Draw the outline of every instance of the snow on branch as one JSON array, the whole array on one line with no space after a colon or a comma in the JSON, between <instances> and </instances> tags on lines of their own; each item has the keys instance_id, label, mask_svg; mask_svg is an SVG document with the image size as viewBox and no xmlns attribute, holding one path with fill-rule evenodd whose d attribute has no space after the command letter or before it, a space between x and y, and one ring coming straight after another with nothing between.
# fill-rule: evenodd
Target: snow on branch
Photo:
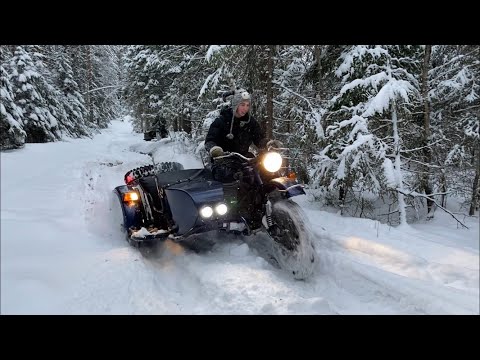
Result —
<instances>
[{"instance_id":1,"label":"snow on branch","mask_svg":"<svg viewBox=\"0 0 480 360\"><path fill-rule=\"evenodd\" d=\"M218 52L223 48L227 46L225 45L211 45L208 49L206 54L205 57L206 61L209 62L214 54Z\"/></svg>"},{"instance_id":2,"label":"snow on branch","mask_svg":"<svg viewBox=\"0 0 480 360\"><path fill-rule=\"evenodd\" d=\"M432 143L422 147L411 149L404 150L400 150L401 153L407 153L416 151L424 149L434 145L438 143L443 141L445 139L440 139Z\"/></svg>"},{"instance_id":3,"label":"snow on branch","mask_svg":"<svg viewBox=\"0 0 480 360\"><path fill-rule=\"evenodd\" d=\"M123 85L109 85L111 86L106 86L97 88L90 90L87 91L82 94L84 95L91 92L102 90L108 88L119 88L125 86Z\"/></svg>"},{"instance_id":4,"label":"snow on branch","mask_svg":"<svg viewBox=\"0 0 480 360\"><path fill-rule=\"evenodd\" d=\"M435 199L429 196L423 194L417 193L419 192L413 191L408 193L397 188L396 191L401 193L404 195L414 197L422 197L435 203L436 205L447 213L451 215L458 223L464 227L464 228L469 229L466 225L456 218L454 214L436 202ZM446 193L438 193L436 194L431 194L434 195L441 195Z\"/></svg>"}]
</instances>

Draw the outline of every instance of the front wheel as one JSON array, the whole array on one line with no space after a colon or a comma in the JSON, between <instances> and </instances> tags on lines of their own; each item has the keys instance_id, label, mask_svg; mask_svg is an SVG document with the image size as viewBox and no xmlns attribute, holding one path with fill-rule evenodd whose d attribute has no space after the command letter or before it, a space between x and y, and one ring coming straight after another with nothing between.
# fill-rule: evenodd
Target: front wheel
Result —
<instances>
[{"instance_id":1,"label":"front wheel","mask_svg":"<svg viewBox=\"0 0 480 360\"><path fill-rule=\"evenodd\" d=\"M274 203L272 207L272 220L273 224L267 231L270 236L274 241L273 248L273 255L281 268L292 273L295 279L305 279L312 275L317 262L317 254L311 236L311 232L306 217L300 206L291 200L281 200Z\"/></svg>"}]
</instances>

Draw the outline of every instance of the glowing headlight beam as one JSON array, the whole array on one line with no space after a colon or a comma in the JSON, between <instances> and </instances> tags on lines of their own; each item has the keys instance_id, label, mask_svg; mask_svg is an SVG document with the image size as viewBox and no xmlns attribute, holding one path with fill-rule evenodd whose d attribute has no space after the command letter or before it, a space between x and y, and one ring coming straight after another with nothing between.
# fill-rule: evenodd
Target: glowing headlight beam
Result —
<instances>
[{"instance_id":1,"label":"glowing headlight beam","mask_svg":"<svg viewBox=\"0 0 480 360\"><path fill-rule=\"evenodd\" d=\"M215 207L216 214L217 213L219 215L224 215L226 214L228 210L226 205L224 204L220 204Z\"/></svg>"},{"instance_id":2,"label":"glowing headlight beam","mask_svg":"<svg viewBox=\"0 0 480 360\"><path fill-rule=\"evenodd\" d=\"M204 218L208 218L212 216L213 215L213 211L212 207L208 206L206 206L200 209L200 215Z\"/></svg>"},{"instance_id":3,"label":"glowing headlight beam","mask_svg":"<svg viewBox=\"0 0 480 360\"><path fill-rule=\"evenodd\" d=\"M278 171L281 167L282 163L282 158L280 154L276 152L268 152L265 156L264 161L263 159L263 164L266 170L270 172L274 172Z\"/></svg>"}]
</instances>

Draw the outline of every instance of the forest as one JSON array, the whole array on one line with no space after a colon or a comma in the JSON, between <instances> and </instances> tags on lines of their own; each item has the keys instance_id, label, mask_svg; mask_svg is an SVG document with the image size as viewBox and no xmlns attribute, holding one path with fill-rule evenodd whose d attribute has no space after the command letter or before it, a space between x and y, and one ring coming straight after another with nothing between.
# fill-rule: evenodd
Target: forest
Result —
<instances>
[{"instance_id":1,"label":"forest","mask_svg":"<svg viewBox=\"0 0 480 360\"><path fill-rule=\"evenodd\" d=\"M240 86L252 94L252 114L260 123L268 138L280 140L289 148L289 163L315 200L348 216L365 217L396 225L433 217L436 211L447 211L463 227L462 217L478 214L480 199L480 159L479 136L480 94L480 45L92 45L1 45L0 50L0 105L1 151L14 151L30 143L45 143L71 138L92 137L108 127L111 121L128 116L137 132L142 133L160 122L164 124L173 140L182 142L193 152L198 153L210 125L223 105L222 93ZM449 198L459 202L458 208L449 207Z\"/></svg>"}]
</instances>

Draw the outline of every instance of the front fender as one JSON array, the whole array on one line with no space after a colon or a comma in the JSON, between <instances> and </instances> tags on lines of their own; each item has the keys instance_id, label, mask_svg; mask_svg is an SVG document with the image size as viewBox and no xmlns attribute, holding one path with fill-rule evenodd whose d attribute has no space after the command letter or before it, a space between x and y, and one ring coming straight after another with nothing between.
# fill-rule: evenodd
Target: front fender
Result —
<instances>
[{"instance_id":1,"label":"front fender","mask_svg":"<svg viewBox=\"0 0 480 360\"><path fill-rule=\"evenodd\" d=\"M142 216L141 212L140 207L141 206L139 202L130 206L126 204L123 200L123 194L131 190L125 185L117 186L114 190L114 192L117 196L118 200L119 200L123 215L123 225L126 231L132 226L136 227L140 227L142 223Z\"/></svg>"},{"instance_id":2,"label":"front fender","mask_svg":"<svg viewBox=\"0 0 480 360\"><path fill-rule=\"evenodd\" d=\"M287 198L299 195L306 194L304 190L304 185L300 184L295 180L293 180L287 177L281 177L270 180L270 184L275 187Z\"/></svg>"}]
</instances>

